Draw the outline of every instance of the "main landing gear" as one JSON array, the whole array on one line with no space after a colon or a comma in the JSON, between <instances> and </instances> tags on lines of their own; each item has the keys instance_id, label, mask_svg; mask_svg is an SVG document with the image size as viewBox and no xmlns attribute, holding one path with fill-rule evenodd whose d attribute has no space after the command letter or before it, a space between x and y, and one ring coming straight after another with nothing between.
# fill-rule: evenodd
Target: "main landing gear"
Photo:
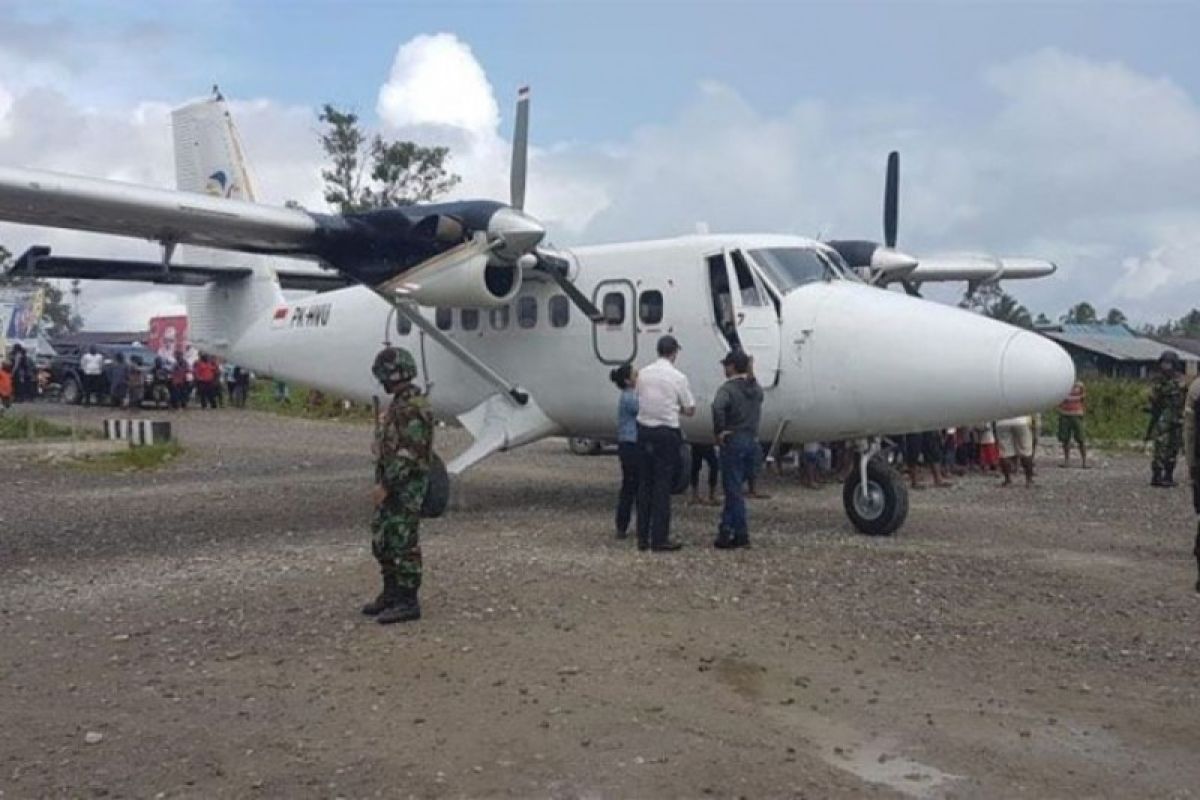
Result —
<instances>
[{"instance_id":1,"label":"main landing gear","mask_svg":"<svg viewBox=\"0 0 1200 800\"><path fill-rule=\"evenodd\" d=\"M859 532L872 536L888 536L897 531L905 522L909 507L908 490L899 474L878 457L879 446L873 443L870 447L859 447L857 468L852 470L845 480L843 488L843 504L850 521Z\"/></svg>"}]
</instances>

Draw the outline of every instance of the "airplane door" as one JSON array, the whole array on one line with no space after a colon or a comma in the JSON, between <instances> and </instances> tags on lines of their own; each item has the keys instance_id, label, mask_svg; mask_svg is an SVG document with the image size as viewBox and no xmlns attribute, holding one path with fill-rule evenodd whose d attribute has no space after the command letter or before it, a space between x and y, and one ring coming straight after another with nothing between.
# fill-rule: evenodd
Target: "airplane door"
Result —
<instances>
[{"instance_id":1,"label":"airplane door","mask_svg":"<svg viewBox=\"0 0 1200 800\"><path fill-rule=\"evenodd\" d=\"M604 319L593 325L594 350L597 357L603 364L618 365L631 361L636 357L637 345L637 329L635 315L635 286L629 281L604 281L596 286L592 301L604 315Z\"/></svg>"},{"instance_id":2,"label":"airplane door","mask_svg":"<svg viewBox=\"0 0 1200 800\"><path fill-rule=\"evenodd\" d=\"M743 253L738 250L726 251L726 258L730 292L737 334L744 351L754 358L755 373L758 380L766 389L777 383L781 353L781 333L778 312L763 284L749 264Z\"/></svg>"}]
</instances>

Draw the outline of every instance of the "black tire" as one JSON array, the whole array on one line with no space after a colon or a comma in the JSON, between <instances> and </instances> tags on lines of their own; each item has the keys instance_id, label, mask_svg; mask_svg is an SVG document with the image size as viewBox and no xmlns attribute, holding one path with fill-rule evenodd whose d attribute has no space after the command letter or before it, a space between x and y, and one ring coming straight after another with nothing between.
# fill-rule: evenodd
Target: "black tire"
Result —
<instances>
[{"instance_id":1,"label":"black tire","mask_svg":"<svg viewBox=\"0 0 1200 800\"><path fill-rule=\"evenodd\" d=\"M909 507L908 488L899 474L880 460L872 458L867 467L868 493L865 498L859 493L860 479L860 470L856 464L844 482L843 491L843 504L848 517L858 531L869 536L889 536L896 532L905 522Z\"/></svg>"},{"instance_id":2,"label":"black tire","mask_svg":"<svg viewBox=\"0 0 1200 800\"><path fill-rule=\"evenodd\" d=\"M602 443L597 440L585 437L568 437L568 448L573 454L583 456L592 456L597 455L602 451L603 447Z\"/></svg>"},{"instance_id":3,"label":"black tire","mask_svg":"<svg viewBox=\"0 0 1200 800\"><path fill-rule=\"evenodd\" d=\"M83 397L83 391L81 383L77 376L73 375L68 375L63 380L59 396L60 402L73 405L78 405L82 403Z\"/></svg>"},{"instance_id":4,"label":"black tire","mask_svg":"<svg viewBox=\"0 0 1200 800\"><path fill-rule=\"evenodd\" d=\"M426 493L424 497L421 512L422 518L437 518L442 516L447 509L450 497L450 479L444 463L440 457L434 454L432 459Z\"/></svg>"},{"instance_id":5,"label":"black tire","mask_svg":"<svg viewBox=\"0 0 1200 800\"><path fill-rule=\"evenodd\" d=\"M673 477L672 494L678 495L686 492L690 486L690 482L692 463L691 445L685 442L681 444L679 457L676 463L676 472Z\"/></svg>"}]
</instances>

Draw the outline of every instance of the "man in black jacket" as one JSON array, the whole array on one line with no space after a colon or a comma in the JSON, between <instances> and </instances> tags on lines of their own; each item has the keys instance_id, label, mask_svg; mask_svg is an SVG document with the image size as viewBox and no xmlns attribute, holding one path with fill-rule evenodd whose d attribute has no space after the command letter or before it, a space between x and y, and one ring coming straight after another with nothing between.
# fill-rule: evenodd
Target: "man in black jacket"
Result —
<instances>
[{"instance_id":1,"label":"man in black jacket","mask_svg":"<svg viewBox=\"0 0 1200 800\"><path fill-rule=\"evenodd\" d=\"M721 452L721 473L724 492L724 506L714 546L721 549L749 546L748 527L743 487L746 478L754 472L759 456L758 431L764 392L751 373L751 360L743 351L735 350L728 353L722 361L727 379L717 392L712 403L712 410L715 436Z\"/></svg>"}]
</instances>

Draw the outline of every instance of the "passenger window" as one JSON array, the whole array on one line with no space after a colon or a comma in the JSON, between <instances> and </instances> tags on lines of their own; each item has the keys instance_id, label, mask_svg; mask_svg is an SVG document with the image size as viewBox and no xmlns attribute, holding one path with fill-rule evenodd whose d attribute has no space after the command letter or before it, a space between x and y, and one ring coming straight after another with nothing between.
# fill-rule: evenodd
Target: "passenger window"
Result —
<instances>
[{"instance_id":1,"label":"passenger window","mask_svg":"<svg viewBox=\"0 0 1200 800\"><path fill-rule=\"evenodd\" d=\"M479 310L474 308L464 308L461 312L461 325L464 331L473 331L478 329L480 319L479 314Z\"/></svg>"},{"instance_id":2,"label":"passenger window","mask_svg":"<svg viewBox=\"0 0 1200 800\"><path fill-rule=\"evenodd\" d=\"M412 321L405 315L396 311L396 329L399 335L406 336L410 334L412 329Z\"/></svg>"},{"instance_id":3,"label":"passenger window","mask_svg":"<svg viewBox=\"0 0 1200 800\"><path fill-rule=\"evenodd\" d=\"M639 301L639 318L642 324L649 325L656 325L662 321L664 314L664 304L662 292L656 290L642 292Z\"/></svg>"},{"instance_id":4,"label":"passenger window","mask_svg":"<svg viewBox=\"0 0 1200 800\"><path fill-rule=\"evenodd\" d=\"M491 327L495 330L503 330L508 327L510 319L510 308L508 305L491 309L489 314Z\"/></svg>"},{"instance_id":5,"label":"passenger window","mask_svg":"<svg viewBox=\"0 0 1200 800\"><path fill-rule=\"evenodd\" d=\"M452 325L452 311L450 308L438 307L435 312L435 322L436 326L439 330L446 331L450 329Z\"/></svg>"},{"instance_id":6,"label":"passenger window","mask_svg":"<svg viewBox=\"0 0 1200 800\"><path fill-rule=\"evenodd\" d=\"M625 296L619 292L610 292L605 295L603 301L602 306L605 322L610 325L618 325L623 324L625 317Z\"/></svg>"},{"instance_id":7,"label":"passenger window","mask_svg":"<svg viewBox=\"0 0 1200 800\"><path fill-rule=\"evenodd\" d=\"M741 302L743 306L761 306L766 304L760 294L758 287L746 262L740 251L734 251L731 255L735 270Z\"/></svg>"},{"instance_id":8,"label":"passenger window","mask_svg":"<svg viewBox=\"0 0 1200 800\"><path fill-rule=\"evenodd\" d=\"M537 301L535 297L526 296L518 299L517 308L517 321L520 328L529 329L535 327L537 323Z\"/></svg>"},{"instance_id":9,"label":"passenger window","mask_svg":"<svg viewBox=\"0 0 1200 800\"><path fill-rule=\"evenodd\" d=\"M555 328L561 328L566 326L569 321L569 314L570 302L565 295L556 295L550 298L548 305L548 313L551 326Z\"/></svg>"}]
</instances>

